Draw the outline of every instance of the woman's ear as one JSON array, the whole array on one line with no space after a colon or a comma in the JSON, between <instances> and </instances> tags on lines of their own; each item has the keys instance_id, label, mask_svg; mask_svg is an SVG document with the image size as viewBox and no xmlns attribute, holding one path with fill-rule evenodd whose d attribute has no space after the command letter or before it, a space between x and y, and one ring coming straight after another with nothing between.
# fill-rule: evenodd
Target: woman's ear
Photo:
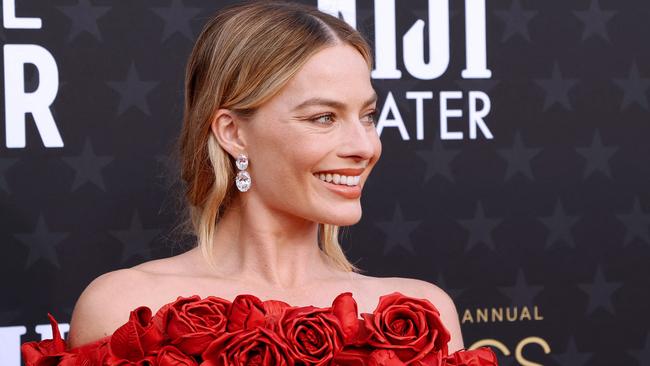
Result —
<instances>
[{"instance_id":1,"label":"woman's ear","mask_svg":"<svg viewBox=\"0 0 650 366\"><path fill-rule=\"evenodd\" d=\"M220 146L235 158L242 152L246 152L246 145L244 137L244 132L241 126L241 121L237 118L233 112L227 109L218 109L214 116L211 123L211 131L217 140Z\"/></svg>"}]
</instances>

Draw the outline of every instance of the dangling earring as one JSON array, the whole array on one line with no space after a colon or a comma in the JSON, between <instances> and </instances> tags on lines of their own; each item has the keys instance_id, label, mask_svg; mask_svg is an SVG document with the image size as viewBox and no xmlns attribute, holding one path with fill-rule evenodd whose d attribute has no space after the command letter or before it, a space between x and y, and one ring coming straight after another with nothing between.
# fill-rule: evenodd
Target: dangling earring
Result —
<instances>
[{"instance_id":1,"label":"dangling earring","mask_svg":"<svg viewBox=\"0 0 650 366\"><path fill-rule=\"evenodd\" d=\"M248 166L248 157L244 154L240 153L236 160L236 165L239 170L236 176L235 181L237 187L240 192L245 192L249 190L251 185L251 179L250 175L246 170Z\"/></svg>"}]
</instances>

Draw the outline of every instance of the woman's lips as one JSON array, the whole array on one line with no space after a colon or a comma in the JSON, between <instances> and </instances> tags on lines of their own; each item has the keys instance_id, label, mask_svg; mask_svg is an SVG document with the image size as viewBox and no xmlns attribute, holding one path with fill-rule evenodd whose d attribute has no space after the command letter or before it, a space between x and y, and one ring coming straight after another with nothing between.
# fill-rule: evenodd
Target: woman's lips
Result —
<instances>
[{"instance_id":1,"label":"woman's lips","mask_svg":"<svg viewBox=\"0 0 650 366\"><path fill-rule=\"evenodd\" d=\"M346 198L351 199L355 199L361 197L361 188L360 184L355 185L351 186L339 184L331 183L322 180L314 176L314 178L320 182L333 192L338 194Z\"/></svg>"}]
</instances>

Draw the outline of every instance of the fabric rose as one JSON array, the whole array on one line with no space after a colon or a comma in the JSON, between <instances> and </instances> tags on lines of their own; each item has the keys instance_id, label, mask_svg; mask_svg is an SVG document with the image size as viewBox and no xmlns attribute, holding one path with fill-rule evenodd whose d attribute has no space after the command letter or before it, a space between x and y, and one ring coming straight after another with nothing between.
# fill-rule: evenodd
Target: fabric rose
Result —
<instances>
[{"instance_id":1,"label":"fabric rose","mask_svg":"<svg viewBox=\"0 0 650 366\"><path fill-rule=\"evenodd\" d=\"M358 332L360 320L358 318L356 302L352 298L351 293L347 292L339 295L334 300L331 308L318 308L313 306L286 308L279 320L279 333L288 345L290 353L296 362L306 365L324 365L329 363L346 342L350 342L354 340Z\"/></svg>"},{"instance_id":2,"label":"fabric rose","mask_svg":"<svg viewBox=\"0 0 650 366\"><path fill-rule=\"evenodd\" d=\"M406 364L400 360L393 350L379 349L374 350L368 347L354 347L345 349L336 355L332 364L334 366L405 366ZM429 366L438 366L438 364L432 364Z\"/></svg>"},{"instance_id":3,"label":"fabric rose","mask_svg":"<svg viewBox=\"0 0 650 366\"><path fill-rule=\"evenodd\" d=\"M145 365L156 359L151 357L159 350L163 342L164 338L161 331L152 320L152 316L151 309L145 306L141 306L132 311L127 322L116 330L111 337L109 344L110 346L109 365Z\"/></svg>"},{"instance_id":4,"label":"fabric rose","mask_svg":"<svg viewBox=\"0 0 650 366\"><path fill-rule=\"evenodd\" d=\"M278 334L268 328L260 327L240 330L234 333L227 333L211 343L201 355L203 360L200 366L228 366L232 365L269 366L293 366L294 362L289 353L288 347L278 335Z\"/></svg>"},{"instance_id":5,"label":"fabric rose","mask_svg":"<svg viewBox=\"0 0 650 366\"><path fill-rule=\"evenodd\" d=\"M361 314L366 330L369 334L368 344L378 349L391 349L404 363L417 365L416 361L421 361L420 365L434 362L431 358L439 358L447 356L448 352L447 344L450 339L450 334L442 323L439 312L432 303L425 299L419 299L405 296L398 292L387 295L381 296L377 307L372 314L365 313Z\"/></svg>"},{"instance_id":6,"label":"fabric rose","mask_svg":"<svg viewBox=\"0 0 650 366\"><path fill-rule=\"evenodd\" d=\"M351 292L346 292L337 296L333 301L331 309L332 313L336 316L340 323L343 331L344 341L344 345L365 343L366 334L364 332L363 321L359 318L357 304L353 297Z\"/></svg>"},{"instance_id":7,"label":"fabric rose","mask_svg":"<svg viewBox=\"0 0 650 366\"><path fill-rule=\"evenodd\" d=\"M262 301L255 296L246 294L237 296L233 301L228 316L227 332L233 332L243 330L253 329L257 327L264 327L269 329L276 330L277 328L278 319L281 315L284 309L291 306L283 301L273 300Z\"/></svg>"},{"instance_id":8,"label":"fabric rose","mask_svg":"<svg viewBox=\"0 0 650 366\"><path fill-rule=\"evenodd\" d=\"M162 348L159 352L155 363L159 366L198 366L196 360L192 357L185 354L177 348L171 345L167 345Z\"/></svg>"},{"instance_id":9,"label":"fabric rose","mask_svg":"<svg viewBox=\"0 0 650 366\"><path fill-rule=\"evenodd\" d=\"M340 324L337 318L327 309L312 307L302 307L287 310L281 320L279 333L287 342L291 356L297 361L300 361L306 365L323 365L328 363L343 345L343 332Z\"/></svg>"},{"instance_id":10,"label":"fabric rose","mask_svg":"<svg viewBox=\"0 0 650 366\"><path fill-rule=\"evenodd\" d=\"M356 303L350 292L339 294L329 308L318 308L313 306L293 307L282 301L270 300L263 301L252 295L240 295L232 303L217 297L201 298L197 295L187 298L180 297L175 301L164 306L152 317L151 311L147 306L138 307L130 313L129 320L111 335L69 350L60 333L56 319L48 313L53 337L39 342L27 342L20 347L26 366L200 366L224 366L229 365L268 366L272 365L287 366L329 365L338 366L497 366L496 354L487 346L472 350L463 349L448 355L449 333L442 324L439 311L429 301L405 296L398 292L380 297L377 307L372 314L365 313L359 318Z\"/></svg>"},{"instance_id":11,"label":"fabric rose","mask_svg":"<svg viewBox=\"0 0 650 366\"><path fill-rule=\"evenodd\" d=\"M27 342L21 345L21 353L26 366L52 366L56 365L67 366L72 366L77 365L77 355L66 351L66 345L59 331L58 322L49 312L48 315L52 330L52 339L37 342L35 341Z\"/></svg>"},{"instance_id":12,"label":"fabric rose","mask_svg":"<svg viewBox=\"0 0 650 366\"><path fill-rule=\"evenodd\" d=\"M179 297L173 302L160 309L156 316L160 319L162 329L171 340L171 344L186 354L193 355L199 355L207 345L217 338L226 330L227 318L231 303L219 297L211 296L201 299L197 294L190 297Z\"/></svg>"},{"instance_id":13,"label":"fabric rose","mask_svg":"<svg viewBox=\"0 0 650 366\"><path fill-rule=\"evenodd\" d=\"M109 352L109 343L111 336L108 336L93 342L71 349L68 348L59 331L58 323L54 317L48 313L48 317L52 328L52 339L44 340L37 342L27 342L21 345L21 353L26 366L73 366L104 365L111 366L123 364L127 361L115 357L111 362Z\"/></svg>"},{"instance_id":14,"label":"fabric rose","mask_svg":"<svg viewBox=\"0 0 650 366\"><path fill-rule=\"evenodd\" d=\"M376 350L371 353L367 365L370 366L406 366L397 356L394 351L383 349L379 349L381 350Z\"/></svg>"},{"instance_id":15,"label":"fabric rose","mask_svg":"<svg viewBox=\"0 0 650 366\"><path fill-rule=\"evenodd\" d=\"M491 348L487 347L482 347L472 350L459 350L444 358L443 366L497 366L497 359L495 354Z\"/></svg>"},{"instance_id":16,"label":"fabric rose","mask_svg":"<svg viewBox=\"0 0 650 366\"><path fill-rule=\"evenodd\" d=\"M81 365L85 366L88 365L111 365L108 360L111 356L110 349L110 340L111 336L108 336L93 343L89 343L71 350L80 355Z\"/></svg>"}]
</instances>

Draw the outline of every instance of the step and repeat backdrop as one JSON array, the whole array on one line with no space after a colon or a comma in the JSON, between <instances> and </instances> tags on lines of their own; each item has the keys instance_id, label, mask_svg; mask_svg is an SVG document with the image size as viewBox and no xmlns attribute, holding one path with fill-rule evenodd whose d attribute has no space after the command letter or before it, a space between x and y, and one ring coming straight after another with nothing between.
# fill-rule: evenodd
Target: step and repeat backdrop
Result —
<instances>
[{"instance_id":1,"label":"step and repeat backdrop","mask_svg":"<svg viewBox=\"0 0 650 366\"><path fill-rule=\"evenodd\" d=\"M342 18L362 32L374 47L375 65L371 78L380 97L378 129L384 152L364 191L362 222L343 231L341 239L350 258L370 275L414 277L438 284L455 299L467 347L492 346L503 365L650 365L650 46L650 4L645 0L585 0L563 1L503 0L315 0L308 3ZM184 66L192 46L206 19L229 2L193 0L118 1L100 0L3 0L1 33L4 123L0 125L0 238L1 248L0 365L20 366L19 343L51 337L46 314L51 311L66 332L75 301L87 284L102 273L183 252L192 241L173 230L178 221L175 172L169 169L170 154L181 125Z\"/></svg>"}]
</instances>

